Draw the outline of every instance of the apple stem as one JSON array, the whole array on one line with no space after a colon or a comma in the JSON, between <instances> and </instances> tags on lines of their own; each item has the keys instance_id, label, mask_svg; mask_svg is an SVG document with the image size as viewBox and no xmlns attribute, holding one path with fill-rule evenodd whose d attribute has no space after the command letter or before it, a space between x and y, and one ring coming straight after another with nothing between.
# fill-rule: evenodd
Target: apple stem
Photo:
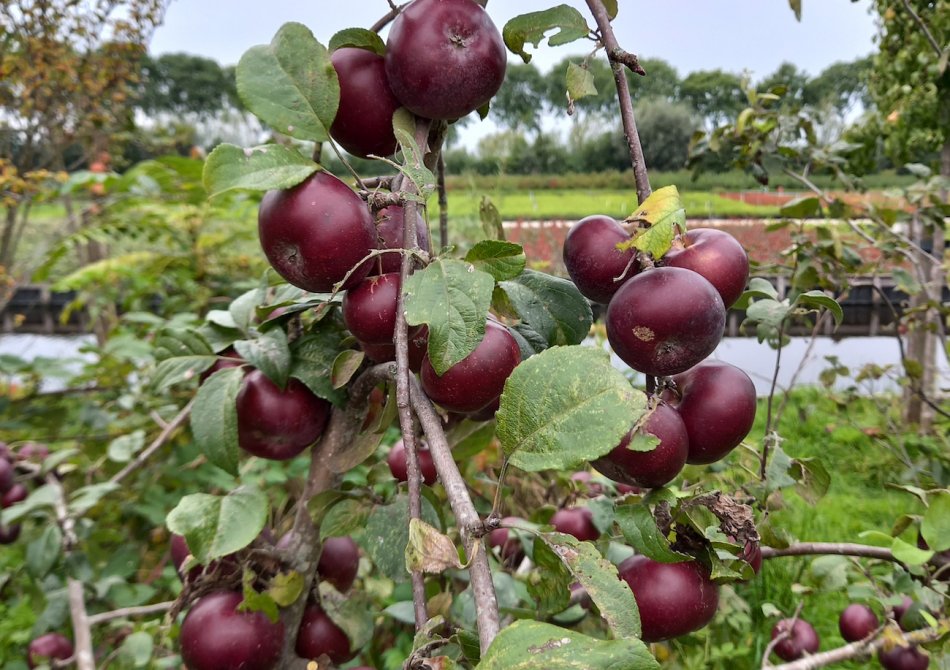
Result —
<instances>
[{"instance_id":1,"label":"apple stem","mask_svg":"<svg viewBox=\"0 0 950 670\"><path fill-rule=\"evenodd\" d=\"M652 192L635 118L632 100L626 77L625 68L629 63L636 61L636 57L622 49L618 43L610 22L610 18L602 0L585 0L597 24L612 70L616 87L624 133L627 142L636 185L638 202L643 203Z\"/></svg>"}]
</instances>

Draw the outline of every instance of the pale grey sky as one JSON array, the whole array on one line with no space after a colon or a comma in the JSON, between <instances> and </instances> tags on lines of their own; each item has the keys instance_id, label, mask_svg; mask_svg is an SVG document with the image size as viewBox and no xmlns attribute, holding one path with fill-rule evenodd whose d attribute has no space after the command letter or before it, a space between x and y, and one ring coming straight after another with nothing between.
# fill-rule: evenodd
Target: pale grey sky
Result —
<instances>
[{"instance_id":1,"label":"pale grey sky","mask_svg":"<svg viewBox=\"0 0 950 670\"><path fill-rule=\"evenodd\" d=\"M805 0L802 23L796 22L786 0L619 0L620 10L614 25L621 45L642 57L658 57L667 60L683 75L695 70L720 68L736 72L751 70L757 79L770 73L783 61L790 61L814 75L835 61L850 60L873 51L874 22L868 12L869 0ZM270 41L280 25L289 20L306 24L324 45L336 31L348 27L368 27L388 10L387 0L264 0L229 0L172 0L164 24L156 32L150 49L156 54L182 51L210 57L225 65L236 63L246 48ZM487 6L500 29L513 15L547 8L566 0L491 0ZM565 47L551 48L545 43L536 51L535 63L544 71L565 55L584 53L591 43L580 41ZM587 17L588 13L584 0L567 0Z\"/></svg>"}]
</instances>

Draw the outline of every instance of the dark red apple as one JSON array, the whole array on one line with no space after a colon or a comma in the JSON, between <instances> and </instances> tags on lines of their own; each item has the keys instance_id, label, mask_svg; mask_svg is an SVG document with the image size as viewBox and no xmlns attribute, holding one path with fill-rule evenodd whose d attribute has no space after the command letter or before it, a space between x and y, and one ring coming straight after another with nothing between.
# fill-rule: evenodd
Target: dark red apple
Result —
<instances>
[{"instance_id":1,"label":"dark red apple","mask_svg":"<svg viewBox=\"0 0 950 670\"><path fill-rule=\"evenodd\" d=\"M378 344L389 344L393 343L401 281L399 273L389 273L381 275L368 277L346 292L342 302L342 315L347 328L361 343Z\"/></svg>"},{"instance_id":2,"label":"dark red apple","mask_svg":"<svg viewBox=\"0 0 950 670\"><path fill-rule=\"evenodd\" d=\"M39 665L48 665L50 660L58 660L62 661L71 658L74 652L73 644L68 638L58 633L47 633L34 639L29 644L28 649L27 664L31 669Z\"/></svg>"},{"instance_id":3,"label":"dark red apple","mask_svg":"<svg viewBox=\"0 0 950 670\"><path fill-rule=\"evenodd\" d=\"M788 630L788 636L776 644L774 648L775 654L785 661L793 661L803 657L805 653L814 654L819 650L819 636L811 624L800 618L793 623L792 619L783 619L777 622L772 629L771 636L773 640Z\"/></svg>"},{"instance_id":4,"label":"dark red apple","mask_svg":"<svg viewBox=\"0 0 950 670\"><path fill-rule=\"evenodd\" d=\"M878 659L885 670L927 670L930 664L930 657L916 646L902 647L898 646L886 651L882 649L878 653Z\"/></svg>"},{"instance_id":5,"label":"dark red apple","mask_svg":"<svg viewBox=\"0 0 950 670\"><path fill-rule=\"evenodd\" d=\"M467 417L473 421L478 421L483 422L493 420L500 406L500 396L487 405L481 409L468 414Z\"/></svg>"},{"instance_id":6,"label":"dark red apple","mask_svg":"<svg viewBox=\"0 0 950 670\"><path fill-rule=\"evenodd\" d=\"M358 573L359 563L359 547L351 537L330 537L323 540L317 571L321 579L330 583L341 593L349 590L352 586Z\"/></svg>"},{"instance_id":7,"label":"dark red apple","mask_svg":"<svg viewBox=\"0 0 950 670\"><path fill-rule=\"evenodd\" d=\"M229 346L218 354L219 357L212 366L200 375L199 379L201 383L218 371L224 369L239 367L244 364L244 360L232 346Z\"/></svg>"},{"instance_id":8,"label":"dark red apple","mask_svg":"<svg viewBox=\"0 0 950 670\"><path fill-rule=\"evenodd\" d=\"M14 543L19 538L21 531L21 525L18 523L6 526L0 526L0 545L6 545Z\"/></svg>"},{"instance_id":9,"label":"dark red apple","mask_svg":"<svg viewBox=\"0 0 950 670\"><path fill-rule=\"evenodd\" d=\"M487 538L488 545L490 549L498 548L502 560L507 566L512 567L519 565L524 557L524 552L520 541L516 535L507 528L500 527L491 531ZM523 523L524 520L518 517L505 517L500 521L504 524L512 524Z\"/></svg>"},{"instance_id":10,"label":"dark red apple","mask_svg":"<svg viewBox=\"0 0 950 670\"><path fill-rule=\"evenodd\" d=\"M387 462L393 476L402 483L408 481L408 470L406 449L403 440L399 439L391 448L387 458ZM424 484L431 486L436 482L438 475L429 449L421 446L417 449L419 466Z\"/></svg>"},{"instance_id":11,"label":"dark red apple","mask_svg":"<svg viewBox=\"0 0 950 670\"><path fill-rule=\"evenodd\" d=\"M17 460L25 460L40 463L50 454L49 449L46 445L35 442L28 442L17 450L16 455Z\"/></svg>"},{"instance_id":12,"label":"dark red apple","mask_svg":"<svg viewBox=\"0 0 950 670\"><path fill-rule=\"evenodd\" d=\"M335 50L331 55L331 62L338 75L340 90L339 106L330 130L331 135L348 153L365 158L371 155L386 157L394 153L398 147L393 128L393 114L401 105L391 91L385 72L385 62L382 56L371 51L359 48L345 47Z\"/></svg>"},{"instance_id":13,"label":"dark red apple","mask_svg":"<svg viewBox=\"0 0 950 670\"><path fill-rule=\"evenodd\" d=\"M293 378L289 380L286 389L282 390L258 370L252 370L244 379L236 400L238 416L238 437L241 448L254 455L273 460L285 460L295 457L321 436L330 414L331 406L329 402L313 394L302 382Z\"/></svg>"},{"instance_id":14,"label":"dark red apple","mask_svg":"<svg viewBox=\"0 0 950 670\"><path fill-rule=\"evenodd\" d=\"M28 497L28 490L22 483L15 483L2 497L0 500L0 505L4 508L9 507L22 501Z\"/></svg>"},{"instance_id":15,"label":"dark red apple","mask_svg":"<svg viewBox=\"0 0 950 670\"><path fill-rule=\"evenodd\" d=\"M756 411L756 397L755 386L747 374L739 368L723 362L707 361L673 378L681 395L676 408L685 425L689 440L689 454L686 462L693 464L708 464L722 459L743 440L752 428Z\"/></svg>"},{"instance_id":16,"label":"dark red apple","mask_svg":"<svg viewBox=\"0 0 950 670\"><path fill-rule=\"evenodd\" d=\"M10 490L15 484L15 468L9 460L0 457L0 494L4 494Z\"/></svg>"},{"instance_id":17,"label":"dark red apple","mask_svg":"<svg viewBox=\"0 0 950 670\"><path fill-rule=\"evenodd\" d=\"M291 189L269 191L262 199L259 211L258 226L261 245L269 262L282 277L295 286L311 292L328 292L371 251L377 248L376 232L369 208L349 186L333 175L320 171ZM354 286L366 276L370 269L370 263L365 263L352 274L343 288Z\"/></svg>"},{"instance_id":18,"label":"dark red apple","mask_svg":"<svg viewBox=\"0 0 950 670\"><path fill-rule=\"evenodd\" d=\"M839 628L842 638L848 642L856 642L870 636L879 626L879 620L871 608L863 604L853 603L844 609L839 618Z\"/></svg>"},{"instance_id":19,"label":"dark red apple","mask_svg":"<svg viewBox=\"0 0 950 670\"><path fill-rule=\"evenodd\" d=\"M500 396L508 377L521 360L521 354L517 342L506 327L487 320L483 339L467 357L447 370L440 376L434 371L427 353L423 360L420 376L423 389L432 400L448 410L463 413L477 412Z\"/></svg>"},{"instance_id":20,"label":"dark red apple","mask_svg":"<svg viewBox=\"0 0 950 670\"><path fill-rule=\"evenodd\" d=\"M410 370L417 373L421 370L422 362L426 354L428 342L428 328L425 324L417 329L411 328L409 332L410 339L408 343L409 365ZM367 343L359 341L360 347L371 362L380 363L395 361L396 357L395 344L391 342L380 344Z\"/></svg>"},{"instance_id":21,"label":"dark red apple","mask_svg":"<svg viewBox=\"0 0 950 670\"><path fill-rule=\"evenodd\" d=\"M587 494L587 496L593 498L604 494L604 487L602 483L595 481L591 472L587 471L579 471L571 474L570 479L577 486L578 490Z\"/></svg>"},{"instance_id":22,"label":"dark red apple","mask_svg":"<svg viewBox=\"0 0 950 670\"><path fill-rule=\"evenodd\" d=\"M673 638L701 629L711 621L717 610L719 599L719 586L710 580L708 570L701 564L695 561L666 564L657 562L641 555L634 555L623 561L618 567L620 578L627 582L633 592L640 613L643 642L654 642Z\"/></svg>"},{"instance_id":23,"label":"dark red apple","mask_svg":"<svg viewBox=\"0 0 950 670\"><path fill-rule=\"evenodd\" d=\"M664 265L692 270L706 278L718 291L727 310L739 298L745 289L749 276L749 259L745 251L736 239L727 232L710 228L697 228L687 232L682 241L684 246L671 249L663 258Z\"/></svg>"},{"instance_id":24,"label":"dark red apple","mask_svg":"<svg viewBox=\"0 0 950 670\"><path fill-rule=\"evenodd\" d=\"M751 566L754 574L758 575L761 570L763 559L761 548L759 542L747 541L739 557Z\"/></svg>"},{"instance_id":25,"label":"dark red apple","mask_svg":"<svg viewBox=\"0 0 950 670\"><path fill-rule=\"evenodd\" d=\"M899 623L900 621L907 612L914 604L913 599L905 595L902 599L901 603L892 607L892 615L894 620Z\"/></svg>"},{"instance_id":26,"label":"dark red apple","mask_svg":"<svg viewBox=\"0 0 950 670\"><path fill-rule=\"evenodd\" d=\"M398 15L389 32L385 62L386 74L393 92L398 100L413 113L424 118L451 120L464 116L489 102L503 82L506 68L506 50L500 34L485 10L473 0L415 0Z\"/></svg>"},{"instance_id":27,"label":"dark red apple","mask_svg":"<svg viewBox=\"0 0 950 670\"><path fill-rule=\"evenodd\" d=\"M403 249L405 212L402 206L394 205L379 210L376 216L376 226L380 249ZM417 213L416 224L417 243L420 250L431 253L431 242L427 225L425 219ZM385 253L380 256L381 273L400 272L402 254L392 253ZM378 264L374 261L370 275L378 272Z\"/></svg>"},{"instance_id":28,"label":"dark red apple","mask_svg":"<svg viewBox=\"0 0 950 670\"><path fill-rule=\"evenodd\" d=\"M327 655L334 664L341 664L351 659L356 653L350 649L350 641L345 632L337 626L323 610L318 605L310 604L305 609L296 640L296 652L301 658L314 660L323 654Z\"/></svg>"},{"instance_id":29,"label":"dark red apple","mask_svg":"<svg viewBox=\"0 0 950 670\"><path fill-rule=\"evenodd\" d=\"M281 622L272 622L263 612L241 612L237 610L243 599L240 593L228 591L219 591L204 596L191 608L182 623L179 642L184 663L191 670L269 670L277 667L281 655L285 628Z\"/></svg>"},{"instance_id":30,"label":"dark red apple","mask_svg":"<svg viewBox=\"0 0 950 670\"><path fill-rule=\"evenodd\" d=\"M611 346L618 356L632 368L647 375L658 376L676 375L692 367L712 353L723 336L726 313L722 300L715 288L699 274L682 268L658 267L638 274L624 283L611 299L606 314L606 331Z\"/></svg>"},{"instance_id":31,"label":"dark red apple","mask_svg":"<svg viewBox=\"0 0 950 670\"><path fill-rule=\"evenodd\" d=\"M603 215L592 215L577 221L568 232L563 247L562 255L565 266L572 280L580 292L591 301L606 304L626 280L635 275L639 269L639 265L635 260L635 249L619 251L616 245L631 238L617 221L611 217Z\"/></svg>"},{"instance_id":32,"label":"dark red apple","mask_svg":"<svg viewBox=\"0 0 950 670\"><path fill-rule=\"evenodd\" d=\"M676 410L661 402L651 411L642 425L628 432L617 447L606 455L591 463L597 470L616 482L647 488L656 488L664 486L675 478L685 465L689 449L686 427ZM652 435L660 440L653 450L644 452L629 450L629 444L635 432Z\"/></svg>"},{"instance_id":33,"label":"dark red apple","mask_svg":"<svg viewBox=\"0 0 950 670\"><path fill-rule=\"evenodd\" d=\"M571 535L582 541L594 541L600 537L600 532L594 524L592 511L585 507L576 507L558 510L549 521L556 531Z\"/></svg>"}]
</instances>

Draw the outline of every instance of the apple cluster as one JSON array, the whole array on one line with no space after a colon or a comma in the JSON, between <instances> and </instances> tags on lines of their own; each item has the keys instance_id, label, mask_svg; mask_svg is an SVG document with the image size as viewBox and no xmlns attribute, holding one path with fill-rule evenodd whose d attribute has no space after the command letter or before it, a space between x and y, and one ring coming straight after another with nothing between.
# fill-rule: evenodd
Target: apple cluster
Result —
<instances>
[{"instance_id":1,"label":"apple cluster","mask_svg":"<svg viewBox=\"0 0 950 670\"><path fill-rule=\"evenodd\" d=\"M722 340L727 310L742 294L749 276L749 258L733 236L715 229L699 228L680 234L669 251L653 265L642 264L632 247L627 248L632 236L613 218L596 214L578 221L569 231L564 244L563 259L570 276L582 294L593 302L606 304L606 329L609 343L618 356L633 369L652 377L671 378L671 383L662 383L662 392L651 399L651 409L611 452L592 463L595 468L615 481L646 488L660 487L672 481L686 464L709 464L724 458L751 431L756 409L755 386L746 373L731 364L704 360ZM659 443L648 452L629 448L637 433L654 436Z\"/></svg>"},{"instance_id":2,"label":"apple cluster","mask_svg":"<svg viewBox=\"0 0 950 670\"><path fill-rule=\"evenodd\" d=\"M182 624L180 643L183 660L190 670L212 670L223 667L268 670L278 665L286 633L282 622L270 620L263 612L245 610L241 606L244 598L239 591L218 588L200 597L189 610ZM345 663L353 658L358 650L352 649L349 637L315 601L310 601L305 608L295 642L296 653L303 658L315 660L326 654L334 664ZM359 565L359 548L351 537L333 537L323 540L317 567L317 579L331 584L340 593L347 593L356 581ZM194 582L205 574L213 574L215 583L240 579L241 565L238 555L226 556L205 566L197 565L189 567L190 552L185 538L173 534L170 545L172 561L183 582ZM289 534L271 545L277 549L284 549L288 546ZM272 535L266 530L259 539L272 540Z\"/></svg>"}]
</instances>

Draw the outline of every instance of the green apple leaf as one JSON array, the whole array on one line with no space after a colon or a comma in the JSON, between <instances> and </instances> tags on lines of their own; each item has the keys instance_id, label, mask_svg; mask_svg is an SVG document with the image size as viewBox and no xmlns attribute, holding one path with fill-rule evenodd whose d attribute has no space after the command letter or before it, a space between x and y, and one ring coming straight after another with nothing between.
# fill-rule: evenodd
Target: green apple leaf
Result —
<instances>
[{"instance_id":1,"label":"green apple leaf","mask_svg":"<svg viewBox=\"0 0 950 670\"><path fill-rule=\"evenodd\" d=\"M390 505L376 505L365 522L365 533L355 538L367 552L380 574L398 582L408 581L409 575L406 566L406 548L409 542L409 532L408 495L400 494ZM439 526L438 516L434 508L427 498L422 497L422 519L435 528Z\"/></svg>"},{"instance_id":2,"label":"green apple leaf","mask_svg":"<svg viewBox=\"0 0 950 670\"><path fill-rule=\"evenodd\" d=\"M643 252L648 253L655 259L659 259L670 249L673 239L678 231L685 231L686 217L684 205L676 187L671 185L655 190L625 221L629 223L645 223L649 226L633 232L632 240L619 244L618 248L624 250L634 247Z\"/></svg>"},{"instance_id":3,"label":"green apple leaf","mask_svg":"<svg viewBox=\"0 0 950 670\"><path fill-rule=\"evenodd\" d=\"M588 335L593 319L590 304L571 281L532 270L527 270L513 279L500 282L498 287L506 299L504 312L510 312L521 321L519 332L530 341L543 341L548 346L581 344Z\"/></svg>"},{"instance_id":4,"label":"green apple leaf","mask_svg":"<svg viewBox=\"0 0 950 670\"><path fill-rule=\"evenodd\" d=\"M950 492L942 491L928 497L929 504L921 525L921 531L923 538L931 549L935 551L944 551L950 548Z\"/></svg>"},{"instance_id":5,"label":"green apple leaf","mask_svg":"<svg viewBox=\"0 0 950 670\"><path fill-rule=\"evenodd\" d=\"M836 325L840 325L843 319L843 309L837 301L820 290L813 290L801 294L797 297L794 303L793 307L803 307L809 309L826 309L831 312L835 320Z\"/></svg>"},{"instance_id":6,"label":"green apple leaf","mask_svg":"<svg viewBox=\"0 0 950 670\"><path fill-rule=\"evenodd\" d=\"M405 549L405 562L408 570L437 574L449 570L465 568L459 557L459 551L451 539L420 519L410 519L409 526L409 540Z\"/></svg>"},{"instance_id":7,"label":"green apple leaf","mask_svg":"<svg viewBox=\"0 0 950 670\"><path fill-rule=\"evenodd\" d=\"M533 546L532 559L538 569L531 574L527 587L529 594L537 601L538 617L559 613L568 607L570 599L570 586L574 581L573 575L561 559L547 543L540 541L534 541Z\"/></svg>"},{"instance_id":8,"label":"green apple leaf","mask_svg":"<svg viewBox=\"0 0 950 670\"><path fill-rule=\"evenodd\" d=\"M660 666L644 643L637 639L600 640L572 630L546 623L526 619L517 621L501 630L495 638L477 666L476 670L596 670L658 670Z\"/></svg>"},{"instance_id":9,"label":"green apple leaf","mask_svg":"<svg viewBox=\"0 0 950 670\"><path fill-rule=\"evenodd\" d=\"M510 280L520 275L525 268L526 258L522 247L517 244L495 240L483 240L475 245L466 255L464 260L473 264L477 269L482 270L492 275L496 281Z\"/></svg>"},{"instance_id":10,"label":"green apple leaf","mask_svg":"<svg viewBox=\"0 0 950 670\"><path fill-rule=\"evenodd\" d=\"M239 455L236 400L244 375L242 368L236 367L219 370L208 378L198 389L190 415L190 422L194 439L201 452L207 457L209 462L233 475L237 475Z\"/></svg>"},{"instance_id":11,"label":"green apple leaf","mask_svg":"<svg viewBox=\"0 0 950 670\"><path fill-rule=\"evenodd\" d=\"M239 340L234 343L234 347L238 354L251 365L260 370L271 381L282 389L286 387L292 363L291 353L286 333L281 329L273 329L250 340Z\"/></svg>"},{"instance_id":12,"label":"green apple leaf","mask_svg":"<svg viewBox=\"0 0 950 670\"><path fill-rule=\"evenodd\" d=\"M626 543L642 554L655 561L665 563L674 563L690 560L690 556L671 550L669 541L659 530L652 514L646 505L639 501L617 505L615 512L615 518Z\"/></svg>"},{"instance_id":13,"label":"green apple leaf","mask_svg":"<svg viewBox=\"0 0 950 670\"><path fill-rule=\"evenodd\" d=\"M571 100L577 100L581 98L597 94L597 90L592 72L586 67L580 66L572 62L568 64L565 81L567 92Z\"/></svg>"},{"instance_id":14,"label":"green apple leaf","mask_svg":"<svg viewBox=\"0 0 950 670\"><path fill-rule=\"evenodd\" d=\"M342 348L343 333L331 319L321 322L316 330L296 340L290 345L292 354L291 376L300 380L316 395L338 405L346 401L346 392L342 389L334 388L332 381L333 366Z\"/></svg>"},{"instance_id":15,"label":"green apple leaf","mask_svg":"<svg viewBox=\"0 0 950 670\"><path fill-rule=\"evenodd\" d=\"M563 45L585 37L591 32L582 14L577 9L563 4L546 10L528 13L517 16L508 21L502 31L504 42L510 51L520 56L526 64L531 61L531 55L524 50L525 44L530 42L536 49L548 32L558 28L557 32L548 37L549 46Z\"/></svg>"},{"instance_id":16,"label":"green apple leaf","mask_svg":"<svg viewBox=\"0 0 950 670\"><path fill-rule=\"evenodd\" d=\"M632 592L627 584L619 578L616 566L602 556L591 542L582 542L570 535L561 533L543 533L540 537L561 559L577 581L584 587L616 638L636 638L640 636L641 630L639 611Z\"/></svg>"},{"instance_id":17,"label":"green apple leaf","mask_svg":"<svg viewBox=\"0 0 950 670\"><path fill-rule=\"evenodd\" d=\"M152 387L156 392L160 393L179 383L195 379L212 366L218 358L213 355L200 355L198 356L184 356L166 359L160 362L151 376L150 381Z\"/></svg>"},{"instance_id":18,"label":"green apple leaf","mask_svg":"<svg viewBox=\"0 0 950 670\"><path fill-rule=\"evenodd\" d=\"M155 344L155 355L158 360L162 360L185 356L214 356L214 352L207 340L200 332L189 329L162 328L156 337Z\"/></svg>"},{"instance_id":19,"label":"green apple leaf","mask_svg":"<svg viewBox=\"0 0 950 670\"><path fill-rule=\"evenodd\" d=\"M564 346L551 348L521 363L507 380L496 417L498 438L510 463L526 471L570 468L608 453L646 410L646 395L633 388L621 372L612 366L608 354L601 349L587 346Z\"/></svg>"},{"instance_id":20,"label":"green apple leaf","mask_svg":"<svg viewBox=\"0 0 950 670\"><path fill-rule=\"evenodd\" d=\"M328 44L328 49L331 53L341 48L350 47L359 48L371 51L383 57L386 53L386 45L378 33L364 28L346 28L335 33L331 38Z\"/></svg>"},{"instance_id":21,"label":"green apple leaf","mask_svg":"<svg viewBox=\"0 0 950 670\"><path fill-rule=\"evenodd\" d=\"M339 102L340 90L338 77L326 48L315 39L311 31L304 24L290 22L280 28L270 44L255 46L244 53L236 69L237 92L246 107L262 121L278 132L301 140L319 142L329 140L329 128L335 118Z\"/></svg>"},{"instance_id":22,"label":"green apple leaf","mask_svg":"<svg viewBox=\"0 0 950 670\"><path fill-rule=\"evenodd\" d=\"M820 214L821 210L821 206L819 198L814 196L806 196L793 199L780 207L780 215L784 217L797 219L814 217Z\"/></svg>"},{"instance_id":23,"label":"green apple leaf","mask_svg":"<svg viewBox=\"0 0 950 670\"><path fill-rule=\"evenodd\" d=\"M191 552L200 563L206 564L210 561L233 553L247 546L259 535L265 524L269 510L267 498L262 492L242 485L224 496L199 493L185 496L167 516L166 523L171 532L184 536Z\"/></svg>"},{"instance_id":24,"label":"green apple leaf","mask_svg":"<svg viewBox=\"0 0 950 670\"><path fill-rule=\"evenodd\" d=\"M410 325L429 324L428 356L437 374L441 374L469 355L482 340L494 283L492 275L477 269L471 263L449 259L438 259L422 270L416 272L407 279L405 285L406 319Z\"/></svg>"},{"instance_id":25,"label":"green apple leaf","mask_svg":"<svg viewBox=\"0 0 950 670\"><path fill-rule=\"evenodd\" d=\"M334 389L339 389L344 387L352 378L354 374L358 371L364 360L365 356L364 352L351 349L347 349L340 352L334 360L331 369L331 383Z\"/></svg>"},{"instance_id":26,"label":"green apple leaf","mask_svg":"<svg viewBox=\"0 0 950 670\"><path fill-rule=\"evenodd\" d=\"M359 499L348 498L339 501L328 510L320 523L320 534L321 540L331 537L337 537L348 536L355 533L364 527L372 509L370 505Z\"/></svg>"},{"instance_id":27,"label":"green apple leaf","mask_svg":"<svg viewBox=\"0 0 950 670\"><path fill-rule=\"evenodd\" d=\"M905 564L911 566L922 565L931 559L934 554L934 550L924 550L906 542L899 538L893 538L890 548L895 558Z\"/></svg>"},{"instance_id":28,"label":"green apple leaf","mask_svg":"<svg viewBox=\"0 0 950 670\"><path fill-rule=\"evenodd\" d=\"M204 165L203 182L206 191L211 198L232 190L266 191L273 189L287 189L302 182L321 168L318 164L303 155L295 148L274 144L264 145L246 149L230 144L218 144L208 157Z\"/></svg>"}]
</instances>

